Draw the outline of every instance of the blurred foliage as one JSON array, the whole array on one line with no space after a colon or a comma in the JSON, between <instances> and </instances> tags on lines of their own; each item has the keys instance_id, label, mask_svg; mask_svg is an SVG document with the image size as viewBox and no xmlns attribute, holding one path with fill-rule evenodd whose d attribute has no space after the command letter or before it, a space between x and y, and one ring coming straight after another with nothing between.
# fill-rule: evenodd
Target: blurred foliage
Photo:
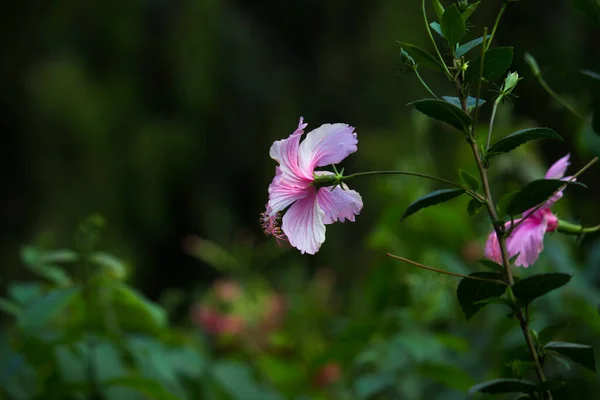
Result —
<instances>
[{"instance_id":1,"label":"blurred foliage","mask_svg":"<svg viewBox=\"0 0 600 400\"><path fill-rule=\"evenodd\" d=\"M0 201L1 308L3 328L0 334L0 397L11 399L366 399L465 399L467 387L488 378L520 375L527 357L518 328L500 306L490 305L467 323L455 297L457 279L409 267L385 256L386 251L458 273L476 272L489 224L483 215L468 217L466 199L457 199L399 222L407 204L439 186L409 177L377 178L352 184L363 196L365 207L357 222L328 226L327 240L316 257L303 257L262 237L258 222L274 167L267 154L271 142L290 134L301 114L313 129L322 123L341 121L357 127L360 150L345 163L346 171L397 169L419 171L458 181L459 167L476 176L468 150L449 129L413 112L404 104L426 94L412 76L396 74L400 62L399 39L429 49L417 2L384 0L345 2L294 1L286 3L200 0L152 1L78 3L29 1L4 5L1 15L4 145L0 148L4 188ZM494 160L493 192L504 193L541 176L551 162L571 151L575 170L600 151L600 137L557 105L537 84L522 57L526 51L535 55L547 81L586 116L598 108L600 82L579 70L599 71L597 3L586 1L511 2L494 41L515 47L514 68L525 78L514 91L520 98L499 107L495 137L535 126L549 126L567 141L532 144ZM570 285L535 302L533 328L569 322L557 339L600 346L599 286L600 240L592 234L580 242L554 234L547 237L540 262L530 270L517 270L519 276L545 272L573 272ZM597 225L600 192L598 167L580 177L590 188L571 187L557 207L561 218ZM549 377L569 379L569 385L555 391L555 399L593 399L600 388L595 374L558 356L547 363ZM501 2L486 0L473 15L474 26L491 26ZM437 93L453 95L440 78L423 73Z\"/></svg>"}]
</instances>

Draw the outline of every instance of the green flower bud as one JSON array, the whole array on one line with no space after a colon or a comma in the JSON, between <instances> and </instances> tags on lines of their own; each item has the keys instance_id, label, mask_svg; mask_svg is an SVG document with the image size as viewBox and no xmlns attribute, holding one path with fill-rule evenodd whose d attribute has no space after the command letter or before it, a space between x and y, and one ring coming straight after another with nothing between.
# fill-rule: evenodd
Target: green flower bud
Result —
<instances>
[{"instance_id":1,"label":"green flower bud","mask_svg":"<svg viewBox=\"0 0 600 400\"><path fill-rule=\"evenodd\" d=\"M519 80L523 79L519 77L518 72L511 72L505 79L502 89L502 93L503 95L507 95L511 93L516 86Z\"/></svg>"},{"instance_id":2,"label":"green flower bud","mask_svg":"<svg viewBox=\"0 0 600 400\"><path fill-rule=\"evenodd\" d=\"M401 49L401 63L400 70L405 71L415 71L417 67L417 65L413 58L403 49Z\"/></svg>"}]
</instances>

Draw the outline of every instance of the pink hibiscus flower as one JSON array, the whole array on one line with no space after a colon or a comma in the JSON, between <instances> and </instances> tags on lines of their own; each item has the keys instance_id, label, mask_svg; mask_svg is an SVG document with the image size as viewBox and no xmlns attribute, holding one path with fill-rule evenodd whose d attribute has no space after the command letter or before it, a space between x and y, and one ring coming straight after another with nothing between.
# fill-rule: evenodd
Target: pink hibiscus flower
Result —
<instances>
[{"instance_id":1,"label":"pink hibiscus flower","mask_svg":"<svg viewBox=\"0 0 600 400\"><path fill-rule=\"evenodd\" d=\"M515 266L521 266L526 268L536 262L543 248L543 240L545 233L556 231L559 219L550 211L551 206L559 200L563 195L561 190L547 201L544 205L528 217L515 228L507 239L507 247L509 258L519 254L515 262ZM568 180L572 177L564 177L567 167L570 165L569 160L570 155L568 154L552 165L545 175L545 179L557 179ZM496 233L492 232L488 237L485 248L485 257L500 264L502 264L502 258ZM512 223L508 221L505 225L505 229L509 229ZM515 225L524 219L522 218L514 220ZM523 215L523 217L527 216L532 210L528 210Z\"/></svg>"},{"instance_id":2,"label":"pink hibiscus flower","mask_svg":"<svg viewBox=\"0 0 600 400\"><path fill-rule=\"evenodd\" d=\"M357 137L353 127L339 123L322 125L308 133L304 140L300 142L306 125L301 117L298 127L288 138L274 142L270 150L270 156L280 164L276 169L276 175L269 187L269 199L266 212L261 215L262 226L266 234L273 236L279 241L288 240L290 244L304 253L315 254L325 239L325 225L338 221L343 222L347 219L353 222L363 207L362 198L355 190L349 190L345 184L326 187L315 187L315 176L334 175L327 171L315 171L315 168L338 163L357 150Z\"/></svg>"}]
</instances>

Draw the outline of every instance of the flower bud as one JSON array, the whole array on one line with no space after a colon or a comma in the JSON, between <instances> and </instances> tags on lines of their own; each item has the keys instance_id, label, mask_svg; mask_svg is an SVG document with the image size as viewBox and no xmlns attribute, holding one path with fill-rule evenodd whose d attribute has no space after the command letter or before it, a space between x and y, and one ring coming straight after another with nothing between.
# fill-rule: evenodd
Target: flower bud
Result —
<instances>
[{"instance_id":1,"label":"flower bud","mask_svg":"<svg viewBox=\"0 0 600 400\"><path fill-rule=\"evenodd\" d=\"M464 11L468 8L469 5L469 1L467 0L459 0L457 6L458 4L458 7L459 11L463 12Z\"/></svg>"},{"instance_id":2,"label":"flower bud","mask_svg":"<svg viewBox=\"0 0 600 400\"><path fill-rule=\"evenodd\" d=\"M511 72L505 79L502 89L502 95L507 95L511 93L516 86L519 80L523 79L519 77L518 72Z\"/></svg>"},{"instance_id":3,"label":"flower bud","mask_svg":"<svg viewBox=\"0 0 600 400\"><path fill-rule=\"evenodd\" d=\"M416 70L417 66L417 65L413 58L403 49L401 49L401 63L400 70L405 71L412 71Z\"/></svg>"}]
</instances>

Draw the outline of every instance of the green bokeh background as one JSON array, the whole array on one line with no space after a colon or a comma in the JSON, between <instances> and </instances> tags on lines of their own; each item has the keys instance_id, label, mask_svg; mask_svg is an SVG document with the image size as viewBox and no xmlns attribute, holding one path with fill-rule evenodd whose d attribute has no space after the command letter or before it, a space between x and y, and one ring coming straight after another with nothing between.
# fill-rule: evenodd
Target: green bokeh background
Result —
<instances>
[{"instance_id":1,"label":"green bokeh background","mask_svg":"<svg viewBox=\"0 0 600 400\"><path fill-rule=\"evenodd\" d=\"M439 335L450 333L469 341L470 347L452 359L479 380L493 375L492 369L502 364L503 349L521 343L517 327L494 306L467 324L453 296L458 281L394 262L384 255L388 251L433 266L464 273L474 271L490 226L482 215L472 220L465 211L467 201L462 199L425 211L400 224L399 218L409 202L439 186L410 177L374 178L351 182L364 199L364 208L357 222L327 226L327 240L316 256L303 256L264 237L258 223L276 163L267 156L272 142L290 135L302 115L311 129L328 122L345 122L357 128L360 149L343 163L347 172L399 169L430 173L456 181L459 167L475 173L469 150L460 135L413 112L405 103L428 96L412 75L399 73L399 39L431 50L417 1L390 0L257 2L202 0L136 0L107 2L29 1L2 6L0 74L3 130L0 163L4 172L0 209L1 291L12 281L33 278L19 260L19 248L26 243L72 248L76 226L90 214L101 213L107 220L101 246L129 262L131 283L156 301L169 289L177 289L184 299L170 316L174 325L186 324L189 302L218 276L225 275L242 281L264 276L277 291L302 294L305 281L323 267L335 271L335 309L326 320L343 319L372 327L370 344L394 339L397 331L407 333L398 339L418 348L419 331ZM531 0L511 3L496 36L494 44L515 46L513 69L524 77L515 91L519 97L501 107L496 120L495 138L524 127L548 126L565 138L565 142L533 143L493 163L492 186L496 195L541 176L550 164L570 151L573 173L600 152L600 138L555 103L536 82L523 60L524 52L534 53L549 83L587 116L598 105L600 84L578 73L580 68L600 71L598 15L577 11L576 2ZM551 234L539 264L527 271L574 271L574 283L540 306L533 325L572 319L565 338L599 347L600 243L592 234L581 242ZM560 217L590 225L600 223L600 171L597 166L580 177L590 188L571 188L556 209ZM182 243L192 234L215 243L243 260L236 271L183 252ZM416 387L400 398L464 398L460 391L445 395L448 382L427 391L431 381L412 379L410 373L403 379ZM485 0L473 17L468 38L479 36L483 26L492 26L501 1ZM575 367L568 372L578 383L572 391L586 397L600 388L596 376ZM439 95L454 95L443 76L424 71L423 76ZM348 363L359 351L350 345L339 358ZM396 316L392 325L369 323L389 313ZM483 107L481 121L490 116L490 107Z\"/></svg>"}]
</instances>

